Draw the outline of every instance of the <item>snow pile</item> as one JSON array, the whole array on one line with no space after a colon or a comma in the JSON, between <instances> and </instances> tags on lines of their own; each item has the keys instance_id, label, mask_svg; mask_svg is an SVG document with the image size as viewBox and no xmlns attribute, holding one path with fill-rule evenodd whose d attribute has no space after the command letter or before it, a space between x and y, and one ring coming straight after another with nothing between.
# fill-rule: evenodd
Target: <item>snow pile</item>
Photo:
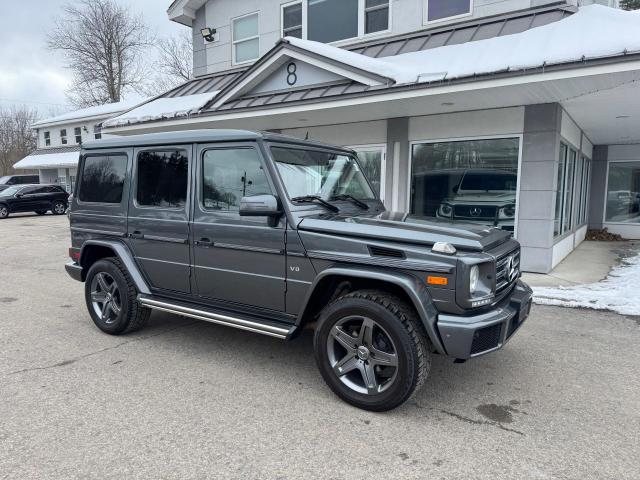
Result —
<instances>
[{"instance_id":1,"label":"snow pile","mask_svg":"<svg viewBox=\"0 0 640 480\"><path fill-rule=\"evenodd\" d=\"M45 119L34 123L31 127L38 127L46 125L94 117L108 117L132 108L146 100L142 99L136 100L129 100L91 107L66 113L55 117Z\"/></svg>"},{"instance_id":2,"label":"snow pile","mask_svg":"<svg viewBox=\"0 0 640 480\"><path fill-rule=\"evenodd\" d=\"M605 280L599 283L570 287L548 288L538 287L534 288L534 302L540 304L561 306L575 308L587 308L599 310L610 310L625 315L640 315L640 254L634 257L623 260L622 265L613 269Z\"/></svg>"},{"instance_id":3,"label":"snow pile","mask_svg":"<svg viewBox=\"0 0 640 480\"><path fill-rule=\"evenodd\" d=\"M76 167L79 160L79 151L72 151L68 152L63 152L47 154L33 154L26 157L21 160L14 165L14 169L35 169L48 168L71 167Z\"/></svg>"},{"instance_id":4,"label":"snow pile","mask_svg":"<svg viewBox=\"0 0 640 480\"><path fill-rule=\"evenodd\" d=\"M151 101L118 116L108 120L102 124L106 127L112 127L154 120L168 119L188 116L199 111L219 93L219 91L212 91L212 92L169 98L160 98Z\"/></svg>"},{"instance_id":5,"label":"snow pile","mask_svg":"<svg viewBox=\"0 0 640 480\"><path fill-rule=\"evenodd\" d=\"M528 30L520 33L382 58L373 58L316 42L287 37L287 41L296 46L353 66L391 79L398 83L420 83L507 71L516 71L551 65L631 53L640 52L640 11L625 11L597 5L581 7L578 12L562 20Z\"/></svg>"}]
</instances>

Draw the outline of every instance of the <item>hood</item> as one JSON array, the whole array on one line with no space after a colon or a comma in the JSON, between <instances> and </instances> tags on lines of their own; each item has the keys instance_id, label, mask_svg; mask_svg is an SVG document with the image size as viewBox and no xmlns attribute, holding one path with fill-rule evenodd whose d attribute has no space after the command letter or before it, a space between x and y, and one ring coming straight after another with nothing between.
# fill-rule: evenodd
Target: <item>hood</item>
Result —
<instances>
[{"instance_id":1,"label":"hood","mask_svg":"<svg viewBox=\"0 0 640 480\"><path fill-rule=\"evenodd\" d=\"M460 250L485 251L503 243L510 239L511 233L492 227L486 227L473 224L454 223L450 221L424 217L412 216L403 212L384 212L377 215L349 215L343 214L329 215L323 214L305 217L301 221L298 226L299 230L346 236L360 237L386 241L416 244L430 246L437 242L446 242L450 243Z\"/></svg>"},{"instance_id":2,"label":"hood","mask_svg":"<svg viewBox=\"0 0 640 480\"><path fill-rule=\"evenodd\" d=\"M504 193L500 194L492 193L470 193L466 194L461 192L452 198L454 199L447 200L448 203L457 202L461 203L468 202L492 204L515 203L516 197L515 192Z\"/></svg>"}]
</instances>

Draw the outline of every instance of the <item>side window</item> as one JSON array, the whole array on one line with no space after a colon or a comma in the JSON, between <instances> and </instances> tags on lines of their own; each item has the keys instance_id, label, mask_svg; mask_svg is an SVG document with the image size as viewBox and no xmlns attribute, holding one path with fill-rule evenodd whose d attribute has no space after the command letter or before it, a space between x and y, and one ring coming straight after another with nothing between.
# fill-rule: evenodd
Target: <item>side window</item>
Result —
<instances>
[{"instance_id":1,"label":"side window","mask_svg":"<svg viewBox=\"0 0 640 480\"><path fill-rule=\"evenodd\" d=\"M145 207L168 208L184 208L186 203L188 180L188 158L185 150L164 150L162 151L148 151L142 152L138 155L137 170L137 191L136 198L138 205Z\"/></svg>"},{"instance_id":2,"label":"side window","mask_svg":"<svg viewBox=\"0 0 640 480\"><path fill-rule=\"evenodd\" d=\"M24 187L17 193L20 193L22 195L29 195L37 193L38 187Z\"/></svg>"},{"instance_id":3,"label":"side window","mask_svg":"<svg viewBox=\"0 0 640 480\"><path fill-rule=\"evenodd\" d=\"M234 212L238 213L241 197L263 194L271 194L272 192L258 154L254 148L234 148L232 149L217 149L205 151L203 158L203 196L202 201L205 208L211 210Z\"/></svg>"},{"instance_id":4,"label":"side window","mask_svg":"<svg viewBox=\"0 0 640 480\"><path fill-rule=\"evenodd\" d=\"M86 156L81 178L79 200L84 202L117 204L121 203L126 174L127 160L127 155L103 155L99 156Z\"/></svg>"},{"instance_id":5,"label":"side window","mask_svg":"<svg viewBox=\"0 0 640 480\"><path fill-rule=\"evenodd\" d=\"M67 143L67 131L66 129L62 129L61 128L60 133L61 144L66 145Z\"/></svg>"}]
</instances>

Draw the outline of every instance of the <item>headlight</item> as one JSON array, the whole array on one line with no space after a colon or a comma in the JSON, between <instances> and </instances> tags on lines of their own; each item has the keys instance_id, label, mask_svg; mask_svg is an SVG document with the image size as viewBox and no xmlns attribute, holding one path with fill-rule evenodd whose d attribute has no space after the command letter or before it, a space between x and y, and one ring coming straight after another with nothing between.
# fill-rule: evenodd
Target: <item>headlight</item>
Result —
<instances>
[{"instance_id":1,"label":"headlight","mask_svg":"<svg viewBox=\"0 0 640 480\"><path fill-rule=\"evenodd\" d=\"M472 295L476 292L478 288L479 274L479 266L475 265L471 267L470 271L469 288L470 292Z\"/></svg>"},{"instance_id":2,"label":"headlight","mask_svg":"<svg viewBox=\"0 0 640 480\"><path fill-rule=\"evenodd\" d=\"M452 217L453 209L451 205L444 203L440 205L438 212L439 216L444 217L450 218Z\"/></svg>"},{"instance_id":3,"label":"headlight","mask_svg":"<svg viewBox=\"0 0 640 480\"><path fill-rule=\"evenodd\" d=\"M515 216L515 205L510 205L500 208L499 213L499 218L502 219L513 219Z\"/></svg>"}]
</instances>

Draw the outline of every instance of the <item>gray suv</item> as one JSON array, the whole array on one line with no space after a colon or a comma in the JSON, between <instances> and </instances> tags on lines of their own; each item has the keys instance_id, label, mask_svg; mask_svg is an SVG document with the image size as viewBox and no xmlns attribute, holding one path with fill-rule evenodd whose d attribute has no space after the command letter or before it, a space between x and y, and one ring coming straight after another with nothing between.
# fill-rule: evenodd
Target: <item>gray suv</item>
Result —
<instances>
[{"instance_id":1,"label":"gray suv","mask_svg":"<svg viewBox=\"0 0 640 480\"><path fill-rule=\"evenodd\" d=\"M141 328L155 309L287 340L296 338L304 328L314 329L314 354L320 371L330 388L345 401L368 410L385 411L404 403L424 382L429 372L431 355L438 354L462 361L500 349L527 319L531 306L531 289L519 280L520 244L500 229L413 217L407 213L386 211L369 184L353 151L269 133L221 130L153 134L107 139L82 145L77 191L71 206L71 260L65 268L74 279L84 282L86 303L94 323L103 331L118 336Z\"/></svg>"}]
</instances>

